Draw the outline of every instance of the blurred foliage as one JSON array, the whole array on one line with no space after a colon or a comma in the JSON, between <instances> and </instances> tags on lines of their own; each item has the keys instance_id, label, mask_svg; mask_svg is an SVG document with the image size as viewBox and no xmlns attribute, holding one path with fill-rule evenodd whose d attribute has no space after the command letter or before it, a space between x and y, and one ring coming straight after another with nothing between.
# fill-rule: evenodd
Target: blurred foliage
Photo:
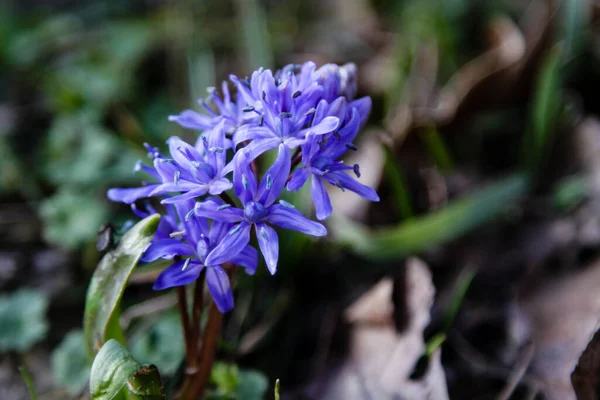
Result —
<instances>
[{"instance_id":1,"label":"blurred foliage","mask_svg":"<svg viewBox=\"0 0 600 400\"><path fill-rule=\"evenodd\" d=\"M96 196L87 196L68 188L64 188L51 197L43 201L40 206L40 215L45 225L44 238L51 243L60 243L66 247L73 248L84 243L98 231L98 228L107 217L107 210Z\"/></svg>"},{"instance_id":2,"label":"blurred foliage","mask_svg":"<svg viewBox=\"0 0 600 400\"><path fill-rule=\"evenodd\" d=\"M217 362L215 363L211 372L211 381L216 387L215 391L210 393L206 398L217 400L262 400L268 388L268 382L265 376L257 371L245 370L240 370L236 365Z\"/></svg>"},{"instance_id":3,"label":"blurred foliage","mask_svg":"<svg viewBox=\"0 0 600 400\"><path fill-rule=\"evenodd\" d=\"M174 110L162 92L147 98L143 96L145 88L140 86L140 69L164 37L160 28L160 19L108 19L103 23L89 24L89 20L103 19L103 10L84 7L49 17L33 14L26 18L5 5L2 12L11 23L6 26L2 36L3 49L0 53L0 70L12 76L12 80L3 83L12 91L27 90L26 103L10 103L19 97L9 98L5 114L0 111L0 120L9 122L6 134L0 138L1 167L0 182L2 191L18 191L29 200L40 200L38 209L44 221L44 236L49 241L75 250L93 238L98 227L109 215L109 203L103 195L109 186L134 182L133 165L144 154L139 145L145 140L162 142L166 137L167 115Z\"/></svg>"},{"instance_id":4,"label":"blurred foliage","mask_svg":"<svg viewBox=\"0 0 600 400\"><path fill-rule=\"evenodd\" d=\"M550 144L557 129L563 107L560 68L561 68L561 51L556 47L546 58L536 84L535 94L532 106L531 125L529 134L525 136L525 143L523 147L523 154L526 166L531 174L535 176L540 173L541 163L545 161L548 157Z\"/></svg>"},{"instance_id":5,"label":"blurred foliage","mask_svg":"<svg viewBox=\"0 0 600 400\"><path fill-rule=\"evenodd\" d=\"M134 164L142 153L135 154L126 151L114 151L123 145L119 140L101 126L100 116L85 112L75 115L66 115L55 119L46 137L45 150L46 167L43 172L46 179L57 186L74 185L85 186L95 182L104 182L110 185L130 179Z\"/></svg>"},{"instance_id":6,"label":"blurred foliage","mask_svg":"<svg viewBox=\"0 0 600 400\"><path fill-rule=\"evenodd\" d=\"M49 327L46 317L46 312L49 302L49 300L43 292L31 289L20 289L10 294L0 296L0 352L11 351L25 351L45 337Z\"/></svg>"},{"instance_id":7,"label":"blurred foliage","mask_svg":"<svg viewBox=\"0 0 600 400\"><path fill-rule=\"evenodd\" d=\"M560 181L554 190L552 198L553 205L558 211L567 212L579 204L590 195L591 189L590 183L584 178L580 176L571 176Z\"/></svg>"},{"instance_id":8,"label":"blurred foliage","mask_svg":"<svg viewBox=\"0 0 600 400\"><path fill-rule=\"evenodd\" d=\"M184 356L184 349L183 340L174 340L174 338L182 338L183 336L180 316L175 311L162 316L155 321L148 327L144 327L144 329L140 334L132 336L130 340L130 348L134 357L142 362L156 365L163 374L169 376L174 374Z\"/></svg>"},{"instance_id":9,"label":"blurred foliage","mask_svg":"<svg viewBox=\"0 0 600 400\"><path fill-rule=\"evenodd\" d=\"M53 350L52 355L52 371L58 385L66 388L71 395L75 395L81 393L88 383L90 372L90 366L86 352L83 332L79 330L68 333L58 347Z\"/></svg>"},{"instance_id":10,"label":"blurred foliage","mask_svg":"<svg viewBox=\"0 0 600 400\"><path fill-rule=\"evenodd\" d=\"M340 242L350 245L355 252L373 259L388 259L401 258L424 251L432 246L445 243L479 227L504 213L518 202L528 189L528 179L522 175L515 175L501 182L492 184L453 202L441 210L417 218L413 218L396 226L383 228L375 231L368 230L364 226L346 219L333 219L331 225Z\"/></svg>"}]
</instances>

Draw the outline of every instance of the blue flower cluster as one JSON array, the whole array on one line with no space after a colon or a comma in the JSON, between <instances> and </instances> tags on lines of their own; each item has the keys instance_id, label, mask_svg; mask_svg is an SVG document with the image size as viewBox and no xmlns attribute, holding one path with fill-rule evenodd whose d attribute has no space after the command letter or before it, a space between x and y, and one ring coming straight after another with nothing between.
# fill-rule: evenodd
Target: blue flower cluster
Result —
<instances>
[{"instance_id":1,"label":"blue flower cluster","mask_svg":"<svg viewBox=\"0 0 600 400\"><path fill-rule=\"evenodd\" d=\"M224 313L233 307L233 296L226 268L243 266L248 274L254 274L258 264L258 251L249 244L253 230L268 269L273 275L276 271L279 253L278 237L274 227L294 230L313 236L325 236L328 232L323 225L305 217L288 202L278 199L284 189L297 191L311 178L312 197L318 220L325 220L333 211L324 183L352 191L371 201L380 200L375 191L355 180L350 174L360 177L359 165L347 166L340 159L347 150L357 151L353 142L359 130L366 122L371 106L370 97L354 99L356 92L356 68L353 63L342 66L327 64L317 69L314 63L308 62L302 65L289 65L273 74L271 70L258 69L248 80L230 76L237 95L231 96L227 82L223 83L220 96L215 88L209 88L209 98L199 101L205 113L188 110L169 118L183 127L202 132L193 145L175 137L168 139L169 156L165 156L156 148L146 145L153 165L147 166L138 161L135 170L144 172L154 180L138 188L114 188L107 191L110 200L131 204L136 215L143 217L156 211L147 202L142 210L135 205L137 200L158 197L165 208L156 236L141 259L147 263L161 258L174 262L159 275L154 286L156 290L185 285L197 280L204 268L208 288L219 310ZM257 158L270 150L277 151L276 160L259 180Z\"/></svg>"}]
</instances>

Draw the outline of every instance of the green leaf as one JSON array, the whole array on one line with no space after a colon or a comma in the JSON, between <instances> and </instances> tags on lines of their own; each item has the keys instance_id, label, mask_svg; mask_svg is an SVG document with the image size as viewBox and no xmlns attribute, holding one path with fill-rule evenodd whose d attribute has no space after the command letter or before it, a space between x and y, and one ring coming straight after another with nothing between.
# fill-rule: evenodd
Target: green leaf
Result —
<instances>
[{"instance_id":1,"label":"green leaf","mask_svg":"<svg viewBox=\"0 0 600 400\"><path fill-rule=\"evenodd\" d=\"M86 352L84 339L82 330L70 332L56 349L52 353L52 370L56 382L67 389L73 396L82 392L89 380L89 364Z\"/></svg>"},{"instance_id":2,"label":"green leaf","mask_svg":"<svg viewBox=\"0 0 600 400\"><path fill-rule=\"evenodd\" d=\"M395 227L385 228L372 231L361 225L346 219L331 219L330 228L339 243L350 245L356 253L370 258L379 260L400 258L423 251L433 246L442 244L456 238L481 226L497 216L511 206L516 205L518 200L528 191L528 179L523 175L516 175L497 183L491 184L484 188L461 199L456 200L443 209L421 217L411 219Z\"/></svg>"},{"instance_id":3,"label":"green leaf","mask_svg":"<svg viewBox=\"0 0 600 400\"><path fill-rule=\"evenodd\" d=\"M451 298L444 314L444 322L443 333L448 333L456 318L466 296L468 290L476 274L476 268L472 267L466 267L461 272L459 276Z\"/></svg>"},{"instance_id":4,"label":"green leaf","mask_svg":"<svg viewBox=\"0 0 600 400\"><path fill-rule=\"evenodd\" d=\"M18 369L24 381L28 391L30 400L36 400L37 396L34 383L31 374L28 369L24 366L20 366Z\"/></svg>"},{"instance_id":5,"label":"green leaf","mask_svg":"<svg viewBox=\"0 0 600 400\"><path fill-rule=\"evenodd\" d=\"M396 162L395 157L389 146L383 146L386 153L386 161L384 167L387 181L388 181L395 200L394 205L399 215L404 219L411 218L414 214L413 208L410 196L410 192L407 186L406 180L400 166Z\"/></svg>"},{"instance_id":6,"label":"green leaf","mask_svg":"<svg viewBox=\"0 0 600 400\"><path fill-rule=\"evenodd\" d=\"M549 150L550 143L553 138L559 118L562 105L562 96L560 71L561 63L561 53L560 48L555 47L546 58L544 62L540 73L537 79L529 131L525 138L525 143L523 151L524 163L527 167L530 173L534 176L539 172L541 164L544 160Z\"/></svg>"},{"instance_id":7,"label":"green leaf","mask_svg":"<svg viewBox=\"0 0 600 400\"><path fill-rule=\"evenodd\" d=\"M134 399L157 400L165 398L162 389L162 382L158 370L153 366L144 366L140 364L115 340L109 340L98 352L92 366L90 380L90 393L92 400L109 400L117 398Z\"/></svg>"},{"instance_id":8,"label":"green leaf","mask_svg":"<svg viewBox=\"0 0 600 400\"><path fill-rule=\"evenodd\" d=\"M435 128L431 128L421 135L421 136L428 153L435 163L438 169L442 172L450 172L454 167L454 163L447 147L439 133Z\"/></svg>"},{"instance_id":9,"label":"green leaf","mask_svg":"<svg viewBox=\"0 0 600 400\"><path fill-rule=\"evenodd\" d=\"M280 400L280 381L278 378L275 383L274 392L274 400Z\"/></svg>"},{"instance_id":10,"label":"green leaf","mask_svg":"<svg viewBox=\"0 0 600 400\"><path fill-rule=\"evenodd\" d=\"M124 235L116 249L108 253L103 257L92 278L87 294L84 321L84 335L87 351L90 358L94 357L99 348L110 339L114 338L123 342L123 334L118 322L118 306L128 280L142 254L150 243L157 228L160 217L159 215L152 215L139 222Z\"/></svg>"},{"instance_id":11,"label":"green leaf","mask_svg":"<svg viewBox=\"0 0 600 400\"><path fill-rule=\"evenodd\" d=\"M0 352L9 351L24 351L44 338L48 330L48 323L46 319L46 312L49 301L46 295L42 292L30 289L22 289L7 295L0 296Z\"/></svg>"}]
</instances>

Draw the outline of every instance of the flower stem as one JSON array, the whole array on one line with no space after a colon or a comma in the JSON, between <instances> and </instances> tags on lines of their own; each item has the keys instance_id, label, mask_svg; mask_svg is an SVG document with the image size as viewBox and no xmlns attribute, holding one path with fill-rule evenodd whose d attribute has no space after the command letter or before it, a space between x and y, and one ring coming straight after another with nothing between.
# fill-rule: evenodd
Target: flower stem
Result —
<instances>
[{"instance_id":1,"label":"flower stem","mask_svg":"<svg viewBox=\"0 0 600 400\"><path fill-rule=\"evenodd\" d=\"M200 327L203 305L203 291L205 275L204 269L198 279L194 291L194 296L192 312L192 321L191 326L187 310L187 303L185 309L186 309L184 325L184 331L186 339L186 367L184 383L181 390L181 394L180 398L184 400L194 400L200 397L193 392L194 382L197 380L199 371L198 364L198 343L200 334L201 326ZM184 299L185 299L185 292L183 287L177 287L178 293L182 290Z\"/></svg>"},{"instance_id":2,"label":"flower stem","mask_svg":"<svg viewBox=\"0 0 600 400\"><path fill-rule=\"evenodd\" d=\"M186 378L180 393L180 400L196 400L202 398L205 389L209 381L221 330L223 316L216 306L216 304L211 300L208 312L207 319L202 336L201 346L199 352L197 348L200 329L200 320L202 313L203 302L202 299L202 290L204 282L204 270L198 280L195 290L193 313L193 324L191 338L195 357L194 362L194 371L190 370L191 374L186 372ZM232 283L235 273L235 267L228 262L223 265Z\"/></svg>"},{"instance_id":3,"label":"flower stem","mask_svg":"<svg viewBox=\"0 0 600 400\"><path fill-rule=\"evenodd\" d=\"M185 347L186 351L186 362L188 369L191 362L193 362L193 353L191 349L190 335L191 331L190 321L188 313L188 308L185 287L181 286L176 288L179 310L183 327L183 331Z\"/></svg>"},{"instance_id":4,"label":"flower stem","mask_svg":"<svg viewBox=\"0 0 600 400\"><path fill-rule=\"evenodd\" d=\"M196 284L194 292L194 300L192 312L192 326L191 337L190 339L193 346L193 353L195 357L198 352L198 343L200 334L201 326L201 320L203 308L203 292L205 276L205 269L203 269ZM193 363L194 369L196 369L197 365L197 361L196 356Z\"/></svg>"},{"instance_id":5,"label":"flower stem","mask_svg":"<svg viewBox=\"0 0 600 400\"><path fill-rule=\"evenodd\" d=\"M291 169L289 170L293 171L296 166L301 162L302 158L302 151L299 147L298 149L293 156L291 162Z\"/></svg>"},{"instance_id":6,"label":"flower stem","mask_svg":"<svg viewBox=\"0 0 600 400\"><path fill-rule=\"evenodd\" d=\"M196 400L202 398L203 393L209 380L215 355L222 322L222 315L212 300L211 302L206 325L203 334L203 338L201 348L197 358L197 362L198 368L193 375L186 375L186 379L182 388L180 400Z\"/></svg>"},{"instance_id":7,"label":"flower stem","mask_svg":"<svg viewBox=\"0 0 600 400\"><path fill-rule=\"evenodd\" d=\"M218 339L220 335L223 314L218 310L214 302L211 302L208 314L207 324L203 335L203 339L198 361L199 367L199 372L197 376L197 393L202 394L210 378L212 368L216 352Z\"/></svg>"}]
</instances>

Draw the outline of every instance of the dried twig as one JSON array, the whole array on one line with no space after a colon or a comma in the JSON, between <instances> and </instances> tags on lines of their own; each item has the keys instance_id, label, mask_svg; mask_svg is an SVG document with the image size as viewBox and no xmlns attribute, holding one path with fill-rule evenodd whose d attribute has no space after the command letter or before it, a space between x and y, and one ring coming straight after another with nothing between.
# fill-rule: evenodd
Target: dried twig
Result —
<instances>
[{"instance_id":1,"label":"dried twig","mask_svg":"<svg viewBox=\"0 0 600 400\"><path fill-rule=\"evenodd\" d=\"M497 400L508 400L516 388L523 378L532 360L534 353L534 346L531 341L527 346L522 357L515 366L515 367L509 376L509 378L504 388L501 393L497 396Z\"/></svg>"}]
</instances>

